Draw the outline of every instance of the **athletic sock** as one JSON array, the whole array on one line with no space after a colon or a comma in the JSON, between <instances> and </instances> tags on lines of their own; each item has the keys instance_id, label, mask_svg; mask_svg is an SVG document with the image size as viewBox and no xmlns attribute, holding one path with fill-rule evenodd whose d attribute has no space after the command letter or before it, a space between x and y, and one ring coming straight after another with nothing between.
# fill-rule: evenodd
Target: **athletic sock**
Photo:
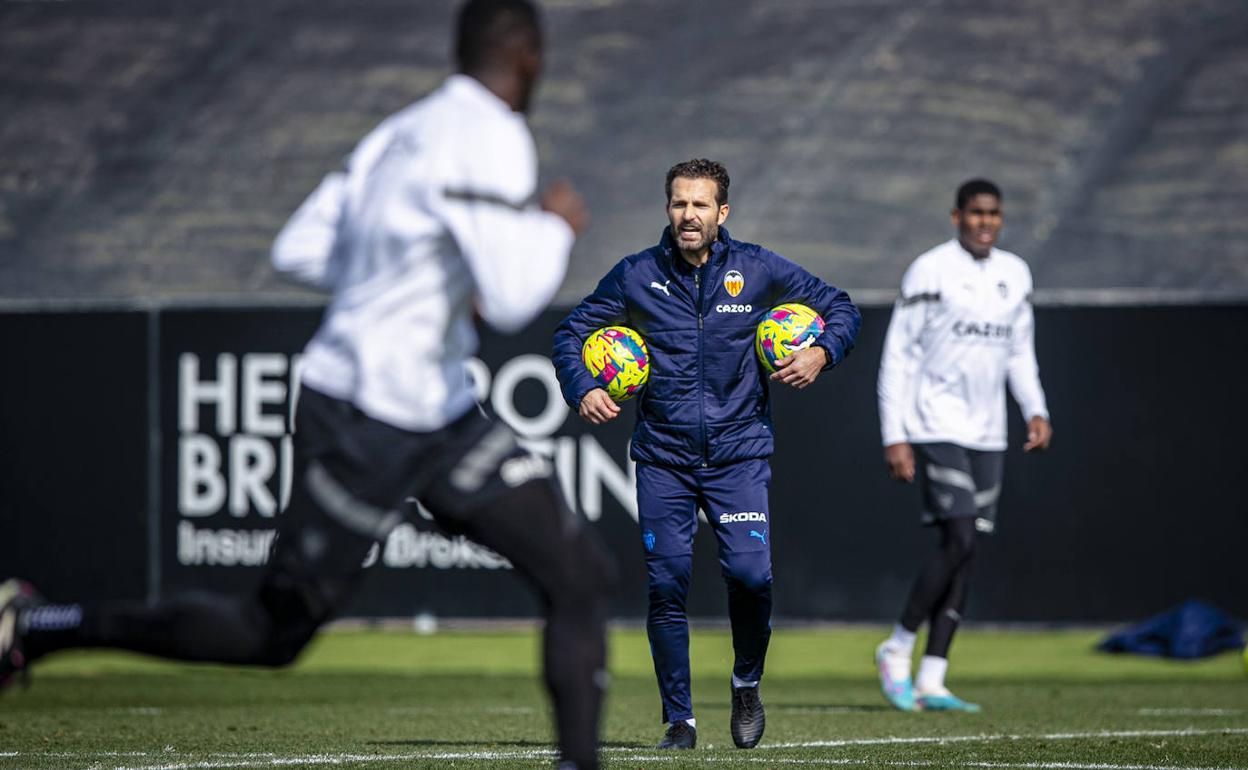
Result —
<instances>
[{"instance_id":1,"label":"athletic sock","mask_svg":"<svg viewBox=\"0 0 1248 770\"><path fill-rule=\"evenodd\" d=\"M692 718L685 719L684 722L689 726L696 729L696 718Z\"/></svg>"},{"instance_id":2,"label":"athletic sock","mask_svg":"<svg viewBox=\"0 0 1248 770\"><path fill-rule=\"evenodd\" d=\"M907 656L912 655L917 635L916 632L907 630L899 623L894 626L891 636L886 641L887 646L898 652L903 653Z\"/></svg>"},{"instance_id":3,"label":"athletic sock","mask_svg":"<svg viewBox=\"0 0 1248 770\"><path fill-rule=\"evenodd\" d=\"M752 681L748 681L740 679L734 673L732 676L732 687L736 689L748 687L757 687L759 683L759 680Z\"/></svg>"},{"instance_id":4,"label":"athletic sock","mask_svg":"<svg viewBox=\"0 0 1248 770\"><path fill-rule=\"evenodd\" d=\"M948 662L946 658L924 655L921 659L918 673L915 681L916 689L921 691L930 692L944 690L944 683Z\"/></svg>"},{"instance_id":5,"label":"athletic sock","mask_svg":"<svg viewBox=\"0 0 1248 770\"><path fill-rule=\"evenodd\" d=\"M27 656L33 660L53 651L69 647L80 646L84 643L83 624L83 608L76 604L65 604L61 605L45 604L29 610L22 618Z\"/></svg>"}]
</instances>

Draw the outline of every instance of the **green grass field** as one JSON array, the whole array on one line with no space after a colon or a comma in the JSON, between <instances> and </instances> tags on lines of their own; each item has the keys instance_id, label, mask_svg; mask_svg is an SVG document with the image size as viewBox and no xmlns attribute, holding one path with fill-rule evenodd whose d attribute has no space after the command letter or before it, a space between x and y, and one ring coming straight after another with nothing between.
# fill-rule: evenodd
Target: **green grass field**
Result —
<instances>
[{"instance_id":1,"label":"green grass field","mask_svg":"<svg viewBox=\"0 0 1248 770\"><path fill-rule=\"evenodd\" d=\"M1248 768L1248 678L1237 654L1191 663L1099 655L1090 651L1099 631L965 631L955 645L950 681L958 693L985 706L982 714L899 713L888 709L877 690L870 658L883 627L776 630L762 692L769 722L762 744L753 751L735 750L728 735L729 640L725 631L695 631L692 651L699 744L695 752L661 753L652 750L662 731L644 632L616 631L611 638L612 682L603 732L607 768L851 767L1144 769L1177 768ZM550 767L553 758L547 706L536 676L537 636L532 632L443 632L428 637L396 632L333 631L322 636L294 668L277 672L169 664L118 653L69 653L37 664L31 688L0 695L0 770L158 770L230 768L488 768Z\"/></svg>"}]
</instances>

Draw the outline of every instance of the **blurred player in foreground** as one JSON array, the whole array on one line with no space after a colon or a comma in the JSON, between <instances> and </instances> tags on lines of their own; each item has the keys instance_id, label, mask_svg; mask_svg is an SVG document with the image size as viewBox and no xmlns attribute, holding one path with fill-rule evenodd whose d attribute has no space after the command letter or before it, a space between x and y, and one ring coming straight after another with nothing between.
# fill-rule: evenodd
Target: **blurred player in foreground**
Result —
<instances>
[{"instance_id":1,"label":"blurred player in foreground","mask_svg":"<svg viewBox=\"0 0 1248 770\"><path fill-rule=\"evenodd\" d=\"M277 666L289 663L353 592L367 552L402 520L397 510L408 495L417 496L445 529L471 537L507 558L535 588L545 617L545 678L554 706L562 768L598 768L597 741L605 662L605 600L614 567L558 492L549 462L522 451L510 430L478 409L467 381L466 362L478 345L473 313L504 332L518 330L544 307L562 282L575 233L587 222L581 199L565 182L547 189L538 207L530 204L537 182L536 150L523 116L540 75L543 49L538 11L528 0L469 0L460 11L456 44L459 69L437 91L381 123L357 145L344 170L329 174L280 233L272 250L275 267L333 294L320 328L306 348L295 435L295 489L261 581L250 596L181 595L155 605L112 603L100 607L44 603L27 583L12 580L0 586L0 685L44 654L70 647L118 647L184 660Z\"/></svg>"},{"instance_id":2,"label":"blurred player in foreground","mask_svg":"<svg viewBox=\"0 0 1248 770\"><path fill-rule=\"evenodd\" d=\"M767 374L754 355L755 328L771 307L786 302L805 303L822 315L827 326L811 346L785 357L770 380L801 389L846 357L855 342L861 316L847 294L761 246L732 240L722 225L728 215L728 175L721 163L693 159L670 168L665 181L668 223L658 244L620 261L555 330L554 360L565 399L587 421L600 425L619 416L620 409L582 363L581 349L587 337L602 326L624 325L643 336L653 362L651 376L642 395L629 453L636 462L639 521L648 575L649 605L647 628L667 731L658 748L687 749L696 745L696 724L691 700L688 628L685 605L692 569L692 544L701 508L719 543L719 561L727 591L735 657L731 680L731 735L738 748L754 748L763 734L766 719L758 690L770 637L772 580L768 496L773 439Z\"/></svg>"},{"instance_id":3,"label":"blurred player in foreground","mask_svg":"<svg viewBox=\"0 0 1248 770\"><path fill-rule=\"evenodd\" d=\"M945 686L948 650L965 608L972 559L978 534L993 532L1007 440L1005 388L1007 384L1027 420L1026 452L1047 449L1052 432L1033 346L1032 278L1027 264L1017 255L995 248L1002 223L1002 197L998 186L986 180L971 180L959 187L951 217L958 236L920 255L907 270L886 336L878 383L879 409L886 466L891 477L907 484L920 477L923 502L922 523L939 528L940 546L922 568L891 636L877 647L876 663L884 696L898 709L979 711L979 706L957 698ZM926 650L912 685L911 663L916 634L923 621L929 622Z\"/></svg>"}]
</instances>

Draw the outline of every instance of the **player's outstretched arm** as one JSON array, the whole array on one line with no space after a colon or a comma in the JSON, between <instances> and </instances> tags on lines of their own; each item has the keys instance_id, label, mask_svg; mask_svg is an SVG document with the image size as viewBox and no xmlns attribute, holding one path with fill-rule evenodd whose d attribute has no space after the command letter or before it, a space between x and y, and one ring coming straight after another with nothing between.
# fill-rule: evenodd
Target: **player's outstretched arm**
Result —
<instances>
[{"instance_id":1,"label":"player's outstretched arm","mask_svg":"<svg viewBox=\"0 0 1248 770\"><path fill-rule=\"evenodd\" d=\"M601 425L617 417L621 411L619 406L613 401L603 388L593 388L581 400L578 411L580 416L587 421L595 425Z\"/></svg>"},{"instance_id":2,"label":"player's outstretched arm","mask_svg":"<svg viewBox=\"0 0 1248 770\"><path fill-rule=\"evenodd\" d=\"M509 334L520 330L545 308L562 283L578 227L583 227L587 218L582 201L570 184L557 181L541 197L541 206L530 204L537 192L537 154L532 138L522 124L466 126L432 171L417 163L405 169L403 183L411 188L411 200L427 203L453 238L474 280L476 305L482 319L493 328Z\"/></svg>"}]
</instances>

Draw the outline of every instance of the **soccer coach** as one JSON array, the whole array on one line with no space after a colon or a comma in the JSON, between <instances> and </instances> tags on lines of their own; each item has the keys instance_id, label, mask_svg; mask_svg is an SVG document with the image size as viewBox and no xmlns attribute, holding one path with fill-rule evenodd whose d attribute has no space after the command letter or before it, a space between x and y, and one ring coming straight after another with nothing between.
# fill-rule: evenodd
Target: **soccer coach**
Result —
<instances>
[{"instance_id":1,"label":"soccer coach","mask_svg":"<svg viewBox=\"0 0 1248 770\"><path fill-rule=\"evenodd\" d=\"M767 496L773 440L767 374L754 355L755 328L772 306L786 302L803 302L824 316L826 328L814 345L785 358L771 380L802 388L845 358L854 343L861 316L847 294L761 246L733 240L722 226L728 214L729 175L720 163L695 159L670 168L665 185L669 223L657 245L621 260L555 330L554 361L565 399L586 420L597 425L618 417L619 409L581 363L584 339L602 326L621 325L635 329L646 341L652 361L648 383L642 394L630 452L636 462L639 521L648 574L649 604L647 626L667 731L658 748L694 748L697 728L691 703L686 600L692 565L692 544L700 508L718 538L720 563L728 594L735 660L732 675L732 738L739 748L753 748L762 736L765 715L757 692L769 640L772 584Z\"/></svg>"}]
</instances>

